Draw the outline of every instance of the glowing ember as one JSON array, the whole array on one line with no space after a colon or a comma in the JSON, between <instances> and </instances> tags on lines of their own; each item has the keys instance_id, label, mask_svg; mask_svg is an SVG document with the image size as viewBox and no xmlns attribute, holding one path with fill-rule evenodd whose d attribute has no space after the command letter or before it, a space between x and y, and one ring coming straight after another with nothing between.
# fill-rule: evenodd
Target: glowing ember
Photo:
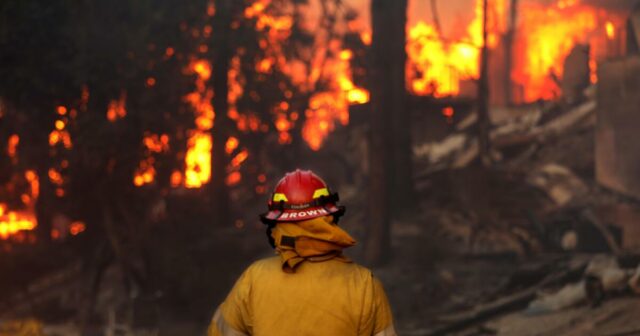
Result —
<instances>
[{"instance_id":1,"label":"glowing ember","mask_svg":"<svg viewBox=\"0 0 640 336\"><path fill-rule=\"evenodd\" d=\"M238 148L239 144L239 140L235 137L229 137L225 145L225 150L227 154L231 154Z\"/></svg>"},{"instance_id":2,"label":"glowing ember","mask_svg":"<svg viewBox=\"0 0 640 336\"><path fill-rule=\"evenodd\" d=\"M118 100L112 100L109 104L107 111L107 118L110 122L114 122L125 117L127 115L126 106L126 93L122 92Z\"/></svg>"},{"instance_id":3,"label":"glowing ember","mask_svg":"<svg viewBox=\"0 0 640 336\"><path fill-rule=\"evenodd\" d=\"M232 168L238 168L248 157L248 152L246 149L242 151L233 158L230 163Z\"/></svg>"},{"instance_id":4,"label":"glowing ember","mask_svg":"<svg viewBox=\"0 0 640 336\"><path fill-rule=\"evenodd\" d=\"M147 158L147 160L142 161L139 166L133 178L133 182L135 186L140 187L146 184L152 183L155 179L156 171L153 165L154 161L153 158Z\"/></svg>"},{"instance_id":5,"label":"glowing ember","mask_svg":"<svg viewBox=\"0 0 640 336\"><path fill-rule=\"evenodd\" d=\"M150 152L157 153L165 152L169 150L169 138L167 134L158 135L156 134L152 134L150 135L146 135L143 140L144 145Z\"/></svg>"},{"instance_id":6,"label":"glowing ember","mask_svg":"<svg viewBox=\"0 0 640 336\"><path fill-rule=\"evenodd\" d=\"M227 176L226 180L226 184L229 186L232 186L236 185L241 181L242 177L241 173L236 171L237 172L233 172Z\"/></svg>"},{"instance_id":7,"label":"glowing ember","mask_svg":"<svg viewBox=\"0 0 640 336\"><path fill-rule=\"evenodd\" d=\"M444 115L447 118L453 118L455 114L455 110L451 107L447 107L442 110L443 117Z\"/></svg>"},{"instance_id":8,"label":"glowing ember","mask_svg":"<svg viewBox=\"0 0 640 336\"><path fill-rule=\"evenodd\" d=\"M155 153L160 153L169 151L169 136L165 134L160 135L156 134L146 134L143 140L143 144L146 150L145 157L140 163L134 175L133 181L134 185L139 187L151 183L155 180L156 172L154 165L155 163L155 158L150 154Z\"/></svg>"},{"instance_id":9,"label":"glowing ember","mask_svg":"<svg viewBox=\"0 0 640 336\"><path fill-rule=\"evenodd\" d=\"M75 236L85 231L86 229L86 225L82 222L77 221L72 223L71 224L69 227L69 233L73 236Z\"/></svg>"},{"instance_id":10,"label":"glowing ember","mask_svg":"<svg viewBox=\"0 0 640 336\"><path fill-rule=\"evenodd\" d=\"M20 141L20 137L16 134L14 134L9 137L7 145L7 153L9 157L14 158L16 158L15 157L17 153L17 145L18 147Z\"/></svg>"},{"instance_id":11,"label":"glowing ember","mask_svg":"<svg viewBox=\"0 0 640 336\"><path fill-rule=\"evenodd\" d=\"M172 187L176 188L183 184L183 177L181 172L179 171L173 171L170 178L170 183Z\"/></svg>"},{"instance_id":12,"label":"glowing ember","mask_svg":"<svg viewBox=\"0 0 640 336\"><path fill-rule=\"evenodd\" d=\"M608 21L605 26L607 37L610 39L614 39L616 34L614 24L610 21Z\"/></svg>"},{"instance_id":13,"label":"glowing ember","mask_svg":"<svg viewBox=\"0 0 640 336\"><path fill-rule=\"evenodd\" d=\"M71 138L69 133L66 129L67 122L64 116L62 119L56 120L54 124L55 128L49 135L49 142L50 146L55 146L59 144L63 144L64 148L68 149L72 148L72 143ZM62 110L66 115L66 109L61 110L62 106L57 109L59 114Z\"/></svg>"},{"instance_id":14,"label":"glowing ember","mask_svg":"<svg viewBox=\"0 0 640 336\"><path fill-rule=\"evenodd\" d=\"M37 174L33 170L29 170L25 172L25 179L29 182L31 189L31 199L34 200L38 198L39 194L39 178Z\"/></svg>"}]
</instances>

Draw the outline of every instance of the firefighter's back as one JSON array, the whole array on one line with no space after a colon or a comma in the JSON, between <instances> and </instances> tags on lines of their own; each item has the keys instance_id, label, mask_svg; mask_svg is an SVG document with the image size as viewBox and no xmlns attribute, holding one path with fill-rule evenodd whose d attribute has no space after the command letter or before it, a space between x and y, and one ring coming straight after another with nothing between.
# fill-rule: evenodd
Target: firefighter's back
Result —
<instances>
[{"instance_id":1,"label":"firefighter's back","mask_svg":"<svg viewBox=\"0 0 640 336\"><path fill-rule=\"evenodd\" d=\"M322 261L311 261L301 264L294 273L283 272L281 258L276 257L258 261L247 269L221 307L221 316L231 328L249 335L261 336L348 335L375 335L391 325L391 313L381 286L369 270L354 263L347 263L333 259Z\"/></svg>"}]
</instances>

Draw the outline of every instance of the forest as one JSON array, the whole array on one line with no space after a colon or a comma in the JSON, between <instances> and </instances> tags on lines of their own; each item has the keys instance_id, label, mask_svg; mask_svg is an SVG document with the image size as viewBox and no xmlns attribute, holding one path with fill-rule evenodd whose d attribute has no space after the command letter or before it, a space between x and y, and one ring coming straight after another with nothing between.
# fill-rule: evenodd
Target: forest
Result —
<instances>
[{"instance_id":1,"label":"forest","mask_svg":"<svg viewBox=\"0 0 640 336\"><path fill-rule=\"evenodd\" d=\"M624 335L640 331L639 322L630 322L640 308L637 296L640 291L640 180L635 174L640 164L634 132L640 121L634 113L640 105L640 2L633 0L308 0L82 1L3 0L0 6L0 335L200 335L242 270L258 258L273 255L259 218L281 176L298 168L316 171L339 195L348 212L340 223L358 242L348 255L373 270L387 289L399 335Z\"/></svg>"}]
</instances>

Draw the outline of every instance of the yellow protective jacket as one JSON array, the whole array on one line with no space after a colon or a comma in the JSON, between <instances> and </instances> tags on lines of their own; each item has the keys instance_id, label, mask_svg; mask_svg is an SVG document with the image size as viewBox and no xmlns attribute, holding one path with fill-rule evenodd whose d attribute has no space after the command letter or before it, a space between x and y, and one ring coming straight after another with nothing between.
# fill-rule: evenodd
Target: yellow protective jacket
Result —
<instances>
[{"instance_id":1,"label":"yellow protective jacket","mask_svg":"<svg viewBox=\"0 0 640 336\"><path fill-rule=\"evenodd\" d=\"M295 273L288 273L283 271L280 257L274 257L255 262L243 273L226 299L215 313L208 332L208 336L313 336L396 336L392 321L391 311L382 285L369 270L354 263L340 261L335 259L320 261L309 260L298 266Z\"/></svg>"}]
</instances>

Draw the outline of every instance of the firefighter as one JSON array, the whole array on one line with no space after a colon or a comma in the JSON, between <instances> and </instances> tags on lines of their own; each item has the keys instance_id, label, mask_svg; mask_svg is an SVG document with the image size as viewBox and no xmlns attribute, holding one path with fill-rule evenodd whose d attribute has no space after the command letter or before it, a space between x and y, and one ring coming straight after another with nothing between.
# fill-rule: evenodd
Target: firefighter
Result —
<instances>
[{"instance_id":1,"label":"firefighter","mask_svg":"<svg viewBox=\"0 0 640 336\"><path fill-rule=\"evenodd\" d=\"M262 222L267 225L267 237L279 256L255 262L242 274L225 300L216 311L208 331L208 336L240 336L244 335L267 336L294 336L307 335L330 336L396 336L393 324L391 310L381 283L373 276L370 270L356 264L343 255L343 249L353 246L356 242L349 234L337 225L339 219L345 212L345 208L337 205L338 193L331 193L325 182L311 171L298 170L287 174L278 183L268 203L269 210L261 216Z\"/></svg>"}]
</instances>

